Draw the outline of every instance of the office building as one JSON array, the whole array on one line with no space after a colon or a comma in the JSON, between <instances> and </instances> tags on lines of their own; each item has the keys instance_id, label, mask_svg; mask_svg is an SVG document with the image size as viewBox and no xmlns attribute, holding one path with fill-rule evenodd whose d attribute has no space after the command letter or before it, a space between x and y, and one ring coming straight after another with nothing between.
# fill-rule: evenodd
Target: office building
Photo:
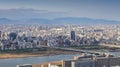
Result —
<instances>
[{"instance_id":1,"label":"office building","mask_svg":"<svg viewBox=\"0 0 120 67\"><path fill-rule=\"evenodd\" d=\"M75 40L75 31L71 31L71 40Z\"/></svg>"}]
</instances>

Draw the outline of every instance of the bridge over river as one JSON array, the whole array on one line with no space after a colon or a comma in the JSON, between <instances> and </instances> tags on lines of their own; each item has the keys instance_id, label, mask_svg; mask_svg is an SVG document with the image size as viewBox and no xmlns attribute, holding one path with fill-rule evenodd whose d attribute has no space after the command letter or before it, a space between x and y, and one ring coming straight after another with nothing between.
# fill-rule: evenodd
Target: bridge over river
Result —
<instances>
[{"instance_id":1,"label":"bridge over river","mask_svg":"<svg viewBox=\"0 0 120 67\"><path fill-rule=\"evenodd\" d=\"M118 56L114 54L115 53L110 52L107 50L98 51L92 50L83 50L70 48L66 48L54 47L56 49L66 50L70 51L74 51L84 53L94 55L100 55L107 54L115 56Z\"/></svg>"}]
</instances>

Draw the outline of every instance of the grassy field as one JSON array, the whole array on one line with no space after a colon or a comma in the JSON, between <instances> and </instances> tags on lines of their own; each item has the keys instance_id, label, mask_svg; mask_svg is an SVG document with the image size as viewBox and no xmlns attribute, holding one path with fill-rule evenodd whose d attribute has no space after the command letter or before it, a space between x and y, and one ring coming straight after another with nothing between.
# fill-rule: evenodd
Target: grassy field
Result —
<instances>
[{"instance_id":1,"label":"grassy field","mask_svg":"<svg viewBox=\"0 0 120 67\"><path fill-rule=\"evenodd\" d=\"M28 48L24 49L20 49L10 50L0 50L0 53L28 53L36 51L46 51L48 49L46 48Z\"/></svg>"}]
</instances>

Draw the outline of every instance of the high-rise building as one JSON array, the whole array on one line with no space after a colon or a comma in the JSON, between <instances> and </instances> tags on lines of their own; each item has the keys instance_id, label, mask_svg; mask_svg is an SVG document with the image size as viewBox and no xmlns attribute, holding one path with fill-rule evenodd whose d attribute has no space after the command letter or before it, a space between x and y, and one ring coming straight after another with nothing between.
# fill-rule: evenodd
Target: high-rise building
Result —
<instances>
[{"instance_id":1,"label":"high-rise building","mask_svg":"<svg viewBox=\"0 0 120 67\"><path fill-rule=\"evenodd\" d=\"M17 33L12 32L12 33L9 34L9 38L12 40L15 40L17 37Z\"/></svg>"},{"instance_id":2,"label":"high-rise building","mask_svg":"<svg viewBox=\"0 0 120 67\"><path fill-rule=\"evenodd\" d=\"M75 31L71 31L71 40L75 40Z\"/></svg>"}]
</instances>

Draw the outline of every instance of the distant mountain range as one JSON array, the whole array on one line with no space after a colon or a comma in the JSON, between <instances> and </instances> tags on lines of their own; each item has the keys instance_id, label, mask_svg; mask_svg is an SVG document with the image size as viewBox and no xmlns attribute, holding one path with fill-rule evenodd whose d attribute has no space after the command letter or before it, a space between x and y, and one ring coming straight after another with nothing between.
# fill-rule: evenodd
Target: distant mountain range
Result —
<instances>
[{"instance_id":1,"label":"distant mountain range","mask_svg":"<svg viewBox=\"0 0 120 67\"><path fill-rule=\"evenodd\" d=\"M83 18L70 17L66 17L64 18L58 18L50 20L48 19L42 19L36 18L38 19L33 19L19 20L14 20L6 18L0 18L0 24L37 24L35 23L40 24L47 24L45 25L54 24L120 24L120 21L109 20L99 19Z\"/></svg>"}]
</instances>

